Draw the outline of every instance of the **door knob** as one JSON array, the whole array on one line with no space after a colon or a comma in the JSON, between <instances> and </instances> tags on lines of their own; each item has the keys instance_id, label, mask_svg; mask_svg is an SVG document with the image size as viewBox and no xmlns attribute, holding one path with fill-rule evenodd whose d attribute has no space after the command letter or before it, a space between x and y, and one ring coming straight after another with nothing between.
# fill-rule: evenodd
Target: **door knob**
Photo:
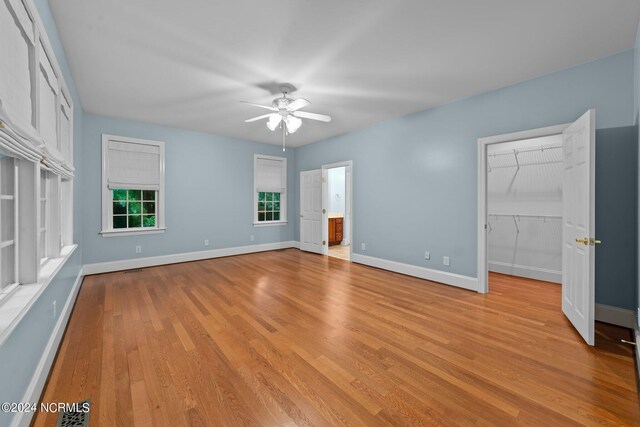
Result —
<instances>
[{"instance_id":1,"label":"door knob","mask_svg":"<svg viewBox=\"0 0 640 427\"><path fill-rule=\"evenodd\" d=\"M586 245L591 245L593 246L601 243L601 241L593 238L589 238L586 237L582 238L577 238L575 239L576 243L580 243Z\"/></svg>"}]
</instances>

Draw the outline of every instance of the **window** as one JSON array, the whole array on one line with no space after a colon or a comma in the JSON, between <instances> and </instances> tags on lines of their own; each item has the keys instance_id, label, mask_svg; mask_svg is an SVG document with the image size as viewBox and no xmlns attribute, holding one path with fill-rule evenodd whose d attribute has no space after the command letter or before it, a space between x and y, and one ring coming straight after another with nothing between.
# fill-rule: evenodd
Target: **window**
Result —
<instances>
[{"instance_id":1,"label":"window","mask_svg":"<svg viewBox=\"0 0 640 427\"><path fill-rule=\"evenodd\" d=\"M76 248L73 242L73 103L55 56L32 1L0 1L0 57L0 172L0 333L34 299L24 298L49 283ZM17 284L33 285L25 289Z\"/></svg>"},{"instance_id":2,"label":"window","mask_svg":"<svg viewBox=\"0 0 640 427\"><path fill-rule=\"evenodd\" d=\"M157 192L149 190L136 190L112 189L113 207L113 215L112 220L114 229L152 227L156 227L156 198Z\"/></svg>"},{"instance_id":3,"label":"window","mask_svg":"<svg viewBox=\"0 0 640 427\"><path fill-rule=\"evenodd\" d=\"M16 213L17 206L16 201L16 195L17 179L14 159L10 157L2 157L0 160L0 289L5 288L17 282L18 260L16 252L16 235L18 215Z\"/></svg>"},{"instance_id":4,"label":"window","mask_svg":"<svg viewBox=\"0 0 640 427\"><path fill-rule=\"evenodd\" d=\"M286 158L261 155L255 154L254 159L254 225L281 224L286 223L286 178L287 174L286 165Z\"/></svg>"},{"instance_id":5,"label":"window","mask_svg":"<svg viewBox=\"0 0 640 427\"><path fill-rule=\"evenodd\" d=\"M159 142L107 135L103 135L103 219L102 236L113 236L137 233L164 232L164 144Z\"/></svg>"},{"instance_id":6,"label":"window","mask_svg":"<svg viewBox=\"0 0 640 427\"><path fill-rule=\"evenodd\" d=\"M40 172L40 193L39 197L40 209L40 218L38 238L41 262L45 262L48 257L48 251L47 228L49 220L48 189L49 184L47 171L43 169Z\"/></svg>"}]
</instances>

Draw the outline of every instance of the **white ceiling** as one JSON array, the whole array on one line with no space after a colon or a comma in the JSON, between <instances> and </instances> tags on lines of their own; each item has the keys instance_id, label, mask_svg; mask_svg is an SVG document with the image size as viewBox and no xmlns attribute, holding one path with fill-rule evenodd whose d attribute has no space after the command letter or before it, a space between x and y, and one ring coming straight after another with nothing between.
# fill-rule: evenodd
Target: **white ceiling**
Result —
<instances>
[{"instance_id":1,"label":"white ceiling","mask_svg":"<svg viewBox=\"0 0 640 427\"><path fill-rule=\"evenodd\" d=\"M331 124L305 120L300 130L289 138L287 144L295 147L360 128L386 119L411 113L576 65L633 47L640 13L640 0L483 0L269 0L49 0L85 111L92 113L214 133L232 137L279 144L281 136L268 130L263 122L245 124L242 120L267 112L238 102L242 100L268 104L275 97L259 86L274 82L291 82L300 89L292 97L305 97L313 103L304 110L333 115Z\"/></svg>"}]
</instances>

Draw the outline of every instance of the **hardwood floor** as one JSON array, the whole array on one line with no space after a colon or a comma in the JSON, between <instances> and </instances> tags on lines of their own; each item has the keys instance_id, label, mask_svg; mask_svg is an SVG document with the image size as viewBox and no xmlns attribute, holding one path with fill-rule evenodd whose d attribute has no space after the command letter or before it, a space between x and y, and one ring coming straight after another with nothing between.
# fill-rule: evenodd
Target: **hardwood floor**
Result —
<instances>
[{"instance_id":1,"label":"hardwood floor","mask_svg":"<svg viewBox=\"0 0 640 427\"><path fill-rule=\"evenodd\" d=\"M631 338L626 330L599 323L595 349L586 346L560 312L560 285L492 274L490 294L484 295L292 249L149 268L136 272L95 275L85 279L42 401L47 402L73 402L92 399L91 424L95 426L270 425L447 425L637 425L640 421L633 354L629 347L616 343L619 337ZM39 414L34 425L55 425L55 415Z\"/></svg>"}]
</instances>

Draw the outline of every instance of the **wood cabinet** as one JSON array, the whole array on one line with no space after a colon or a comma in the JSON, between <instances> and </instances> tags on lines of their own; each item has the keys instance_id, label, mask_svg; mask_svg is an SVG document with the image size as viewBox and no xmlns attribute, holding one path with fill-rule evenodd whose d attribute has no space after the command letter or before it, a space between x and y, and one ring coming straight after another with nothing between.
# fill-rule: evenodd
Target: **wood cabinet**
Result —
<instances>
[{"instance_id":1,"label":"wood cabinet","mask_svg":"<svg viewBox=\"0 0 640 427\"><path fill-rule=\"evenodd\" d=\"M331 217L327 220L329 221L328 226L328 232L329 246L340 244L343 239L343 225L344 219L341 217Z\"/></svg>"}]
</instances>

